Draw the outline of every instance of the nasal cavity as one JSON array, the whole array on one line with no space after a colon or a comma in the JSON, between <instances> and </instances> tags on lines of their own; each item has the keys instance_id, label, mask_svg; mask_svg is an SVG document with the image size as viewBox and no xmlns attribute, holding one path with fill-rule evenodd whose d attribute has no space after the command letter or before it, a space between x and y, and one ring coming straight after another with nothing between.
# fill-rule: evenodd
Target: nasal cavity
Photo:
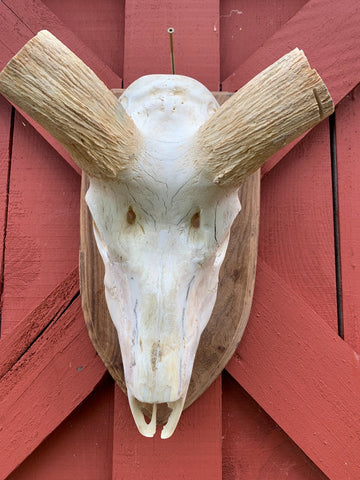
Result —
<instances>
[{"instance_id":1,"label":"nasal cavity","mask_svg":"<svg viewBox=\"0 0 360 480\"><path fill-rule=\"evenodd\" d=\"M128 224L132 225L134 224L136 219L136 215L131 206L129 206L127 213L127 220Z\"/></svg>"},{"instance_id":2,"label":"nasal cavity","mask_svg":"<svg viewBox=\"0 0 360 480\"><path fill-rule=\"evenodd\" d=\"M191 221L191 226L196 229L198 229L200 226L200 211L198 211L192 216Z\"/></svg>"}]
</instances>

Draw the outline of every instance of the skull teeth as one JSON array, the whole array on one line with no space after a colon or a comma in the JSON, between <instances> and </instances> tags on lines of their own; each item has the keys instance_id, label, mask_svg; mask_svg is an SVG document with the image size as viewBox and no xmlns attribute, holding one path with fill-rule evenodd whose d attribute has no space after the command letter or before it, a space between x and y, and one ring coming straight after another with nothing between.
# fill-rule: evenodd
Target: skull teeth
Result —
<instances>
[{"instance_id":1,"label":"skull teeth","mask_svg":"<svg viewBox=\"0 0 360 480\"><path fill-rule=\"evenodd\" d=\"M148 437L153 437L156 431L156 419L157 405L158 404L154 403L150 423L146 423L144 415L140 407L139 403L133 395L129 395L129 402L133 417L137 427L139 431L143 436Z\"/></svg>"},{"instance_id":2,"label":"skull teeth","mask_svg":"<svg viewBox=\"0 0 360 480\"><path fill-rule=\"evenodd\" d=\"M152 415L149 423L146 422L144 415L142 411L140 402L133 396L129 394L129 403L136 426L141 434L146 437L153 437L156 432L157 404L153 403ZM166 439L172 436L175 430L181 415L185 398L180 398L179 400L172 402L168 402L168 407L172 410L170 414L167 422L164 426L161 432L161 439Z\"/></svg>"},{"instance_id":3,"label":"skull teeth","mask_svg":"<svg viewBox=\"0 0 360 480\"><path fill-rule=\"evenodd\" d=\"M185 399L185 397L173 402L169 402L168 405L172 410L167 422L164 426L161 433L161 438L164 439L171 437L177 425L182 412Z\"/></svg>"}]
</instances>

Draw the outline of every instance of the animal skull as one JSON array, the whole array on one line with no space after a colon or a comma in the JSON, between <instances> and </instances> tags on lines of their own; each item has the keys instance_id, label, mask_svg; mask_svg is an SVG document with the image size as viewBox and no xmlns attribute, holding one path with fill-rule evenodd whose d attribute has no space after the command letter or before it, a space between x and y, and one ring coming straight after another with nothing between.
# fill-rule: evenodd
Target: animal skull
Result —
<instances>
[{"instance_id":1,"label":"animal skull","mask_svg":"<svg viewBox=\"0 0 360 480\"><path fill-rule=\"evenodd\" d=\"M237 188L223 188L209 180L195 165L196 145L194 137L199 127L214 113L218 106L212 94L199 82L183 76L151 75L136 80L122 96L120 101L142 135L142 144L130 175L115 181L91 178L86 200L94 220L95 238L105 266L105 285L106 299L110 314L118 332L130 405L139 430L145 435L151 436L155 433L156 403L170 403L173 411L161 437L166 438L172 434L183 408L200 336L210 317L216 298L218 275L228 244L230 227L240 209ZM147 425L137 402L154 403L153 423Z\"/></svg>"},{"instance_id":2,"label":"animal skull","mask_svg":"<svg viewBox=\"0 0 360 480\"><path fill-rule=\"evenodd\" d=\"M156 429L156 405L167 402L172 412L161 434L163 439L171 436L181 415L201 334L209 320L216 298L219 271L228 245L230 228L240 209L238 190L240 184L275 152L334 111L333 104L325 86L315 71L311 70L303 53L295 49L252 80L220 108L211 93L196 80L176 75L151 75L140 78L130 85L118 101L93 72L49 32L43 31L31 40L12 60L0 75L0 91L34 118L65 146L74 159L91 178L86 198L93 220L95 239L105 266L105 295L110 315L118 333L130 406L139 431L146 436L153 436ZM146 422L139 406L141 402L153 404L151 423Z\"/></svg>"}]
</instances>

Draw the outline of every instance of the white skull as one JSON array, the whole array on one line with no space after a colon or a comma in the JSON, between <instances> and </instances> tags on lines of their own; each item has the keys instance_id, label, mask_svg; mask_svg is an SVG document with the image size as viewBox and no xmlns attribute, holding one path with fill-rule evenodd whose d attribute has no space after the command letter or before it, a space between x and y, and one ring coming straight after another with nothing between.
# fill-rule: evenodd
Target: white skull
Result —
<instances>
[{"instance_id":1,"label":"white skull","mask_svg":"<svg viewBox=\"0 0 360 480\"><path fill-rule=\"evenodd\" d=\"M221 187L207 179L201 170L196 170L194 136L198 129L218 108L215 98L205 87L195 80L183 76L152 75L139 78L125 91L120 101L144 138L142 147L135 160L131 176L113 181L92 178L86 199L94 221L95 238L105 266L105 285L106 299L110 314L118 333L130 406L139 429L144 435L151 436L155 433L155 407L151 425L146 424L138 403L169 403L173 411L162 433L162 438L166 438L173 433L181 413L189 384L194 360L201 334L209 320L216 298L219 272L228 244L230 228L240 209L237 190Z\"/></svg>"}]
</instances>

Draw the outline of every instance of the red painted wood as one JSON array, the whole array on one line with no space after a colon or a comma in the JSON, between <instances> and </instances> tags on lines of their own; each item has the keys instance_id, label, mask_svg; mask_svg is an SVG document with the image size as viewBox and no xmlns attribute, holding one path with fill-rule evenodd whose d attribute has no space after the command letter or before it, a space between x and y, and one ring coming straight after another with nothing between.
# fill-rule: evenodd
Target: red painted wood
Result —
<instances>
[{"instance_id":1,"label":"red painted wood","mask_svg":"<svg viewBox=\"0 0 360 480\"><path fill-rule=\"evenodd\" d=\"M342 277L344 325L344 338L356 351L360 353L360 324L359 320L360 298L359 288L360 256L360 212L358 207L360 200L359 186L360 170L359 162L360 148L360 87L358 87L341 102L336 111L337 158L338 166L339 210Z\"/></svg>"},{"instance_id":2,"label":"red painted wood","mask_svg":"<svg viewBox=\"0 0 360 480\"><path fill-rule=\"evenodd\" d=\"M6 480L39 480L43 479L60 480L111 480L112 472L112 455L113 397L113 381L107 376L87 398L39 447L9 476Z\"/></svg>"},{"instance_id":3,"label":"red painted wood","mask_svg":"<svg viewBox=\"0 0 360 480\"><path fill-rule=\"evenodd\" d=\"M266 263L259 258L258 271L253 308L250 320L242 341L235 355L226 368L231 374L260 405L331 480L344 480L344 478L360 478L359 452L360 448L360 365L359 356L299 297L286 284Z\"/></svg>"},{"instance_id":4,"label":"red painted wood","mask_svg":"<svg viewBox=\"0 0 360 480\"><path fill-rule=\"evenodd\" d=\"M212 91L219 90L220 71L219 56L219 2L211 0L205 3L201 0L184 1L180 2L164 0L148 2L136 0L126 3L125 45L124 58L124 85L127 86L141 75L160 73L171 74L169 35L166 30L170 27L175 27L174 39L175 73L192 77L200 81Z\"/></svg>"},{"instance_id":5,"label":"red painted wood","mask_svg":"<svg viewBox=\"0 0 360 480\"><path fill-rule=\"evenodd\" d=\"M2 2L0 4L0 15L1 37L0 64L0 69L2 70L6 64L17 51L19 51L22 47L33 35L31 29L25 24Z\"/></svg>"},{"instance_id":6,"label":"red painted wood","mask_svg":"<svg viewBox=\"0 0 360 480\"><path fill-rule=\"evenodd\" d=\"M258 0L255 2L251 0L222 0L220 3L220 41L221 63L221 82L225 80L252 54L263 45L266 40L270 37L298 11L305 4L307 0L294 0L290 1L278 0Z\"/></svg>"},{"instance_id":7,"label":"red painted wood","mask_svg":"<svg viewBox=\"0 0 360 480\"><path fill-rule=\"evenodd\" d=\"M80 178L36 132L17 114L15 119L11 171L4 279L2 331L5 336L13 327L36 307L76 265L78 260L79 230L79 200Z\"/></svg>"},{"instance_id":8,"label":"red painted wood","mask_svg":"<svg viewBox=\"0 0 360 480\"><path fill-rule=\"evenodd\" d=\"M115 73L121 78L123 74L123 53L125 9L125 0L106 0L105 2L100 0L44 0L43 3L88 47ZM121 88L122 84L118 83L111 88Z\"/></svg>"},{"instance_id":9,"label":"red painted wood","mask_svg":"<svg viewBox=\"0 0 360 480\"><path fill-rule=\"evenodd\" d=\"M260 243L259 249L277 272L284 276L291 286L322 314L326 315L330 324L336 328L335 289L333 267L331 200L331 183L325 184L329 177L330 168L327 123L309 144L304 143L288 156L278 168L284 167L281 172L276 169L262 183ZM276 433L269 434L269 423L274 425L264 411L258 407L255 414L254 402L248 395L236 396L236 417L227 400L234 390L224 387L223 392L223 455L224 479L241 478L245 480L291 478L326 478L293 443L290 438L276 427ZM278 1L237 2L233 0L223 0L221 4L221 79L225 79L252 54L307 2L303 1L284 2ZM318 232L312 226L322 219ZM321 264L321 269L317 271L311 266L314 259L314 266ZM312 189L312 181L315 177L317 189ZM313 281L309 282L307 276L310 272ZM320 142L318 149L315 142ZM326 243L323 249L323 239Z\"/></svg>"},{"instance_id":10,"label":"red painted wood","mask_svg":"<svg viewBox=\"0 0 360 480\"><path fill-rule=\"evenodd\" d=\"M259 242L259 254L288 285L307 302L310 307L316 312L337 332L337 323L335 269L333 229L331 170L329 125L327 121L317 127L283 159L283 161L262 180L261 197L261 224Z\"/></svg>"},{"instance_id":11,"label":"red painted wood","mask_svg":"<svg viewBox=\"0 0 360 480\"><path fill-rule=\"evenodd\" d=\"M14 34L23 34L23 30L26 28L27 32L31 32L28 39L37 33L40 29L46 29L50 31L65 44L89 66L104 82L110 88L118 88L121 83L120 77L113 72L105 63L68 28L60 21L58 17L39 0L3 0L2 5L7 6L12 15L12 21L8 26L11 31L11 35L9 39L2 35L2 42L12 45ZM16 18L18 19L17 30L12 25Z\"/></svg>"},{"instance_id":12,"label":"red painted wood","mask_svg":"<svg viewBox=\"0 0 360 480\"><path fill-rule=\"evenodd\" d=\"M241 387L229 374L223 373L223 392L223 480L232 480L236 479L247 480L326 480L327 478L277 425L264 411Z\"/></svg>"},{"instance_id":13,"label":"red painted wood","mask_svg":"<svg viewBox=\"0 0 360 480\"><path fill-rule=\"evenodd\" d=\"M80 299L78 297L67 310L26 352L10 372L0 380L0 447L2 454L0 460L0 480L5 479L75 408L91 393L95 386L103 377L106 371L104 366L93 348L88 337L82 314Z\"/></svg>"},{"instance_id":14,"label":"red painted wood","mask_svg":"<svg viewBox=\"0 0 360 480\"><path fill-rule=\"evenodd\" d=\"M324 80L336 104L359 82L360 54L360 38L358 27L360 20L360 4L351 0L345 0L341 2L334 0L310 0L298 12L243 63L223 83L223 90L233 91L238 89L254 76L290 50L296 47L303 49L313 67L317 69ZM269 160L262 171L266 174L289 151L289 147Z\"/></svg>"},{"instance_id":15,"label":"red painted wood","mask_svg":"<svg viewBox=\"0 0 360 480\"><path fill-rule=\"evenodd\" d=\"M0 71L20 48L41 29L48 29L62 41L82 59L104 82L110 88L118 88L122 86L122 79L106 64L68 28L39 0L7 0L0 3L0 26L2 34L1 38L0 61ZM71 158L64 148L34 121L25 115L27 120L55 149L70 165L75 166ZM112 29L107 28L108 35L121 39L123 35L122 21L119 19L118 26L115 31L116 19L114 14ZM92 35L92 44L96 43L98 51L107 39ZM121 5L110 2L115 8L102 9L107 11L107 19L118 10ZM108 53L107 60L110 61L115 55L115 47L111 49L107 47L104 54ZM91 30L85 25L82 29L82 36L89 42L90 35L84 33ZM79 17L72 16L72 26L79 22ZM71 2L75 7L79 2ZM120 51L123 41L119 41ZM122 60L120 55L119 61L121 65ZM120 70L119 63L116 67ZM71 12L67 12L69 17Z\"/></svg>"},{"instance_id":16,"label":"red painted wood","mask_svg":"<svg viewBox=\"0 0 360 480\"><path fill-rule=\"evenodd\" d=\"M33 192L32 179L25 187L28 202L25 206L26 216L30 216L35 225L39 217L43 218L41 227L45 232L51 228L49 234L58 238L55 255L53 251L45 246L50 243L48 233L39 239L38 232L34 229L42 257L41 264L45 266L64 255L59 270L71 269L77 261L78 253L78 227L79 215L78 204L79 192L78 181L73 173L43 141L36 139L36 146L30 149L36 151L36 161L32 167L32 155L23 158L23 165L32 178L36 178L40 171L49 169L49 173L40 173L40 184L44 179L45 191L42 187L40 195L46 195L51 201L37 202ZM112 468L112 437L113 423L109 416L99 432L99 416L85 415L83 410L73 412L71 422L77 424L72 428L66 428L66 441L62 427L54 431L44 445L39 446L34 453L19 469L23 478L49 478L49 471L54 470L63 479L60 472L69 472L69 478L81 478L85 474L88 479L110 478ZM115 18L120 2L108 0L106 6L101 7L102 12L97 16L92 15L92 22L84 18L88 14L74 15L73 10L77 4L63 10L62 20L91 48L95 39L98 50L104 53L105 58L110 61L116 50L122 51L122 41L116 43L121 27L122 18ZM113 390L108 391L101 401L102 389L100 387L93 402L99 398L102 411L113 413ZM109 17L111 9L114 15L111 23L101 35L94 36L94 30L100 27L98 17L104 15ZM49 287L44 294L46 295L51 289L51 282L56 282L60 280L58 267L52 271L47 272ZM53 139L45 133L46 139L70 162ZM24 291L23 303L36 291L36 287ZM58 228L64 220L68 226L65 228L66 235L71 234L73 240L64 238L64 230ZM59 201L58 192L54 191L53 186L62 188L60 203L56 203L54 212L54 203ZM25 140L19 134L16 138L20 145L24 144ZM95 385L98 377L90 375L90 381ZM51 224L54 213L58 221ZM35 199L35 213L31 206ZM37 138L34 132L29 136ZM114 38L113 45L108 39ZM54 160L56 165L54 173L51 173L54 168ZM48 444L53 445L49 452ZM75 448L75 457L71 448ZM17 217L19 211L13 213ZM20 229L21 221L17 224ZM5 339L12 335L12 331ZM89 356L93 350L89 349ZM83 349L80 343L79 350ZM24 417L23 422L28 422ZM90 2L86 4L91 7ZM31 140L32 145L35 140Z\"/></svg>"},{"instance_id":17,"label":"red painted wood","mask_svg":"<svg viewBox=\"0 0 360 480\"><path fill-rule=\"evenodd\" d=\"M12 133L11 130L11 107L5 99L0 98L0 312L2 308L3 273L4 241L6 233L7 212L8 196L7 192L8 186L9 167L11 143L10 142ZM0 334L1 332L1 324L0 326Z\"/></svg>"},{"instance_id":18,"label":"red painted wood","mask_svg":"<svg viewBox=\"0 0 360 480\"><path fill-rule=\"evenodd\" d=\"M310 62L323 78L337 104L358 82L359 78L355 66L359 66L360 60L359 49L360 41L358 33L358 28L360 17L360 7L356 1L344 0L340 3L335 0L310 0L287 22L227 78L223 83L224 90L232 91L239 88L247 82L258 73L290 50L296 47L303 49Z\"/></svg>"},{"instance_id":19,"label":"red painted wood","mask_svg":"<svg viewBox=\"0 0 360 480\"><path fill-rule=\"evenodd\" d=\"M160 427L155 437L150 439L140 436L133 421L126 397L119 388L116 388L115 402L114 435L113 480L132 479L140 478L144 480L162 479L181 480L179 479L196 480L203 478L210 480L221 479L222 474L221 463L221 434L222 430L220 413L221 405L221 378L219 377L209 389L191 406L183 413L176 431L170 439L164 440L160 439Z\"/></svg>"},{"instance_id":20,"label":"red painted wood","mask_svg":"<svg viewBox=\"0 0 360 480\"><path fill-rule=\"evenodd\" d=\"M10 333L0 340L0 379L11 369L32 344L45 330L49 325L60 317L79 293L79 280L78 267L76 267L51 293L48 297L37 306L33 312L32 312L13 329Z\"/></svg>"},{"instance_id":21,"label":"red painted wood","mask_svg":"<svg viewBox=\"0 0 360 480\"><path fill-rule=\"evenodd\" d=\"M32 126L40 136L44 138L49 145L72 167L74 171L76 171L81 177L81 170L79 166L74 162L72 158L62 145L55 139L41 126L19 108L17 106L13 105L24 119L26 123Z\"/></svg>"}]
</instances>

